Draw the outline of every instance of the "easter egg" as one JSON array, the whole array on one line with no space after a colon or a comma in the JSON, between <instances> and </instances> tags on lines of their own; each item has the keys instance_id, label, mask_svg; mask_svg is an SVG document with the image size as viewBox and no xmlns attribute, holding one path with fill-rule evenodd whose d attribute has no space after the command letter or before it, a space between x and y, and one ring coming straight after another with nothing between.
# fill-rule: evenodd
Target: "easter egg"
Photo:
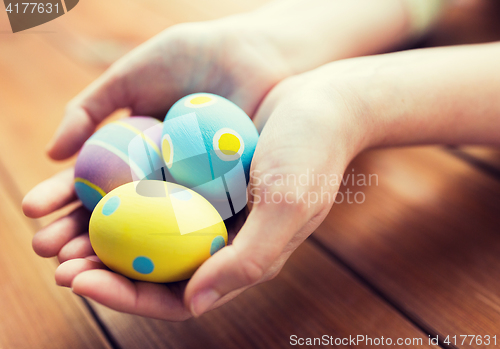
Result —
<instances>
[{"instance_id":1,"label":"easter egg","mask_svg":"<svg viewBox=\"0 0 500 349\"><path fill-rule=\"evenodd\" d=\"M97 131L85 142L78 156L75 168L75 190L77 195L87 209L93 210L97 203L111 190L121 185L135 180L148 179L164 179L161 169L164 165L161 156L160 146L162 127L162 123L152 117L128 117L108 124Z\"/></svg>"},{"instance_id":2,"label":"easter egg","mask_svg":"<svg viewBox=\"0 0 500 349\"><path fill-rule=\"evenodd\" d=\"M207 93L196 93L184 97L175 103L168 112L164 120L161 147L163 159L173 179L180 184L196 191L202 195L214 205L225 220L245 207L247 200L246 188L249 178L250 165L259 135L252 121L241 108L232 102L220 96Z\"/></svg>"},{"instance_id":3,"label":"easter egg","mask_svg":"<svg viewBox=\"0 0 500 349\"><path fill-rule=\"evenodd\" d=\"M102 262L111 269L132 279L154 282L173 282L189 278L202 263L227 244L227 232L223 221L215 208L199 194L187 188L173 183L153 180L142 180L123 185L111 191L97 204L90 219L89 234L93 249Z\"/></svg>"}]
</instances>

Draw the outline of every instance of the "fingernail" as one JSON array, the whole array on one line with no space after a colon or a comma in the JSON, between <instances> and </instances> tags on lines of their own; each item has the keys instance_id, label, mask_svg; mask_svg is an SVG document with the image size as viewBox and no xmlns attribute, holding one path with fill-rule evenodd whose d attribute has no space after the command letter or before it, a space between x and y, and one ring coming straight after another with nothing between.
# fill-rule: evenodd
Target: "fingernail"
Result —
<instances>
[{"instance_id":1,"label":"fingernail","mask_svg":"<svg viewBox=\"0 0 500 349\"><path fill-rule=\"evenodd\" d=\"M195 295L192 300L191 305L191 312L193 316L198 317L208 310L220 297L219 293L212 289L208 289L200 292Z\"/></svg>"}]
</instances>

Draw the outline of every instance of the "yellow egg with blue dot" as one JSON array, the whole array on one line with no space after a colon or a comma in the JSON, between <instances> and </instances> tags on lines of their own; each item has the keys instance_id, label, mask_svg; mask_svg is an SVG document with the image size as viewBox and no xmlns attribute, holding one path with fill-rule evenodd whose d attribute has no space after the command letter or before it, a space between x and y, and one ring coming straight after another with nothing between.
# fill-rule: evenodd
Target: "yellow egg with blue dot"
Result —
<instances>
[{"instance_id":1,"label":"yellow egg with blue dot","mask_svg":"<svg viewBox=\"0 0 500 349\"><path fill-rule=\"evenodd\" d=\"M182 98L174 104L168 112L164 120L161 144L162 156L171 176L177 183L197 191L213 204L224 219L228 218L240 211L244 208L247 202L247 194L246 187L249 180L249 174L251 162L259 136L257 131L252 121L245 112L234 103L223 97L208 93L195 93Z\"/></svg>"},{"instance_id":2,"label":"yellow egg with blue dot","mask_svg":"<svg viewBox=\"0 0 500 349\"><path fill-rule=\"evenodd\" d=\"M133 279L161 283L180 281L189 278L204 261L227 244L227 233L225 225L217 210L204 198L194 191L180 185L164 181L150 180L143 180L125 184L111 191L97 204L90 219L89 230L90 241L96 254L104 264L112 270Z\"/></svg>"}]
</instances>

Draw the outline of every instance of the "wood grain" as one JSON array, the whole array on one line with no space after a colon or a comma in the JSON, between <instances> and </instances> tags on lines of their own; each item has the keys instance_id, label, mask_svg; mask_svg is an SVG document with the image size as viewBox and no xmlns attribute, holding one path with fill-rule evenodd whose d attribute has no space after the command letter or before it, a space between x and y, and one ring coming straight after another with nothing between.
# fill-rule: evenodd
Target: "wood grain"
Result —
<instances>
[{"instance_id":1,"label":"wood grain","mask_svg":"<svg viewBox=\"0 0 500 349\"><path fill-rule=\"evenodd\" d=\"M475 334L480 335L498 335L500 320L500 237L499 233L500 219L500 182L461 161L433 148L374 151L358 158L347 173L362 174L377 174L379 185L363 186L350 182L341 191L363 192L367 199L361 204L336 204L328 218L313 236L355 272L394 302L395 306L423 328L431 328L441 335Z\"/></svg>"},{"instance_id":2,"label":"wood grain","mask_svg":"<svg viewBox=\"0 0 500 349\"><path fill-rule=\"evenodd\" d=\"M292 256L276 279L248 290L229 303L198 318L179 323L173 323L117 313L94 303L95 309L121 348L290 348L290 335L295 335L301 338L318 337L326 335L336 338L347 338L351 336L364 335L373 339L383 337L395 340L399 338L411 338L422 339L423 347L429 347L427 336L364 286L336 263L331 261L322 251L308 242L304 242ZM370 347L363 343L359 347Z\"/></svg>"},{"instance_id":3,"label":"wood grain","mask_svg":"<svg viewBox=\"0 0 500 349\"><path fill-rule=\"evenodd\" d=\"M44 260L36 256L31 249L32 227L25 217L20 214L19 206L14 205L7 193L6 183L2 174L0 185L0 348L6 349L41 348L59 348L63 349L72 348L110 348L109 344L80 298L72 294L70 290L60 288L55 285L54 276L55 264L53 260Z\"/></svg>"}]
</instances>

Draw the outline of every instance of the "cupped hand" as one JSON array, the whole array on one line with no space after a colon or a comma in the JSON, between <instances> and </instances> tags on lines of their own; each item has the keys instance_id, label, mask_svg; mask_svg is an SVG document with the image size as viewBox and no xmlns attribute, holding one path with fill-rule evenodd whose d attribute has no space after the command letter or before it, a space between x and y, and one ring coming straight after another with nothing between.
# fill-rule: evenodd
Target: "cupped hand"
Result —
<instances>
[{"instance_id":1,"label":"cupped hand","mask_svg":"<svg viewBox=\"0 0 500 349\"><path fill-rule=\"evenodd\" d=\"M116 108L129 106L135 115L163 113L175 100L190 92L205 91L222 95L234 101L251 115L268 91L273 88L260 106L254 120L262 132L253 160L249 188L252 209L243 225L246 216L239 215L228 224L232 243L218 252L201 266L189 281L171 284L157 284L133 281L108 270L93 253L87 233L89 214L81 207L38 232L33 240L33 248L41 257L58 256L61 263L56 272L56 283L72 288L75 293L91 298L115 310L169 320L183 320L193 315L197 316L228 301L249 287L274 277L294 250L309 236L325 217L334 201L338 186L310 180L304 185L296 184L299 176L314 173L319 179L321 174L341 176L349 161L361 148L362 133L357 122L356 98L339 84L335 85L325 82L321 69L286 79L272 88L285 74L286 68L279 67L278 60L257 50L254 43L240 42L230 33L226 39L221 38L221 26L210 24L217 34L213 37L196 24L167 31L124 58L69 104L65 118L48 153L55 158L66 158L78 149L100 121ZM67 170L38 185L24 198L23 207L25 214L34 218L46 215L76 200L73 188L73 171ZM194 33L190 39L184 39L189 33Z\"/></svg>"}]
</instances>

